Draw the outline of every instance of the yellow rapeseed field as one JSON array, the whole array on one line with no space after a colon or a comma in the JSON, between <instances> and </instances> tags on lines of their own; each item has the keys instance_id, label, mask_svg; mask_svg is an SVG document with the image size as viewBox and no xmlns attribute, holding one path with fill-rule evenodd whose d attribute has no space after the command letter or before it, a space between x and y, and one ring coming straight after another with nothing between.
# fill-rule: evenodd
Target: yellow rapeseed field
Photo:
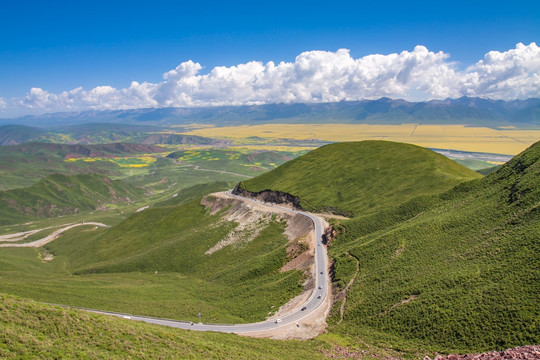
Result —
<instances>
[{"instance_id":1,"label":"yellow rapeseed field","mask_svg":"<svg viewBox=\"0 0 540 360\"><path fill-rule=\"evenodd\" d=\"M86 162L103 161L109 161L114 163L121 167L134 168L138 168L145 167L155 162L157 158L155 156L151 156L145 155L147 156L125 157L121 157L109 158L105 157L83 158L70 158L63 160L69 162L82 161Z\"/></svg>"},{"instance_id":2,"label":"yellow rapeseed field","mask_svg":"<svg viewBox=\"0 0 540 360\"><path fill-rule=\"evenodd\" d=\"M236 140L253 136L270 139L284 139L307 140L314 139L330 141L336 141L385 140L409 143L432 148L514 155L519 153L540 139L540 130L520 130L508 128L494 129L483 127L470 127L463 125L420 125L412 124L390 125L348 124L264 124L264 125L220 127L207 127L194 129L187 134L218 138L226 138Z\"/></svg>"}]
</instances>

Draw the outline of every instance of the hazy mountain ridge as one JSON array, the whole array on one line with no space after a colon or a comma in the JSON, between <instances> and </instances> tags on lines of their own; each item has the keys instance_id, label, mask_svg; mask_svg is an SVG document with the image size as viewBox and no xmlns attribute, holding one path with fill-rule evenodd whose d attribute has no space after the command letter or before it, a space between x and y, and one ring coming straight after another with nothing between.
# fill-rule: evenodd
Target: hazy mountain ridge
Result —
<instances>
[{"instance_id":1,"label":"hazy mountain ridge","mask_svg":"<svg viewBox=\"0 0 540 360\"><path fill-rule=\"evenodd\" d=\"M65 124L79 124L91 122L118 122L134 124L141 123L158 125L200 123L209 124L245 124L253 122L330 123L336 122L353 123L399 124L405 122L434 123L462 123L466 122L470 125L505 125L518 124L522 126L540 126L540 99L534 98L508 101L466 97L456 99L434 100L422 102L411 102L399 99L383 98L377 100L347 101L328 103L310 103L278 104L181 108L149 108L125 110L68 112L26 116L8 119L0 119L0 123L11 124L51 126Z\"/></svg>"}]
</instances>

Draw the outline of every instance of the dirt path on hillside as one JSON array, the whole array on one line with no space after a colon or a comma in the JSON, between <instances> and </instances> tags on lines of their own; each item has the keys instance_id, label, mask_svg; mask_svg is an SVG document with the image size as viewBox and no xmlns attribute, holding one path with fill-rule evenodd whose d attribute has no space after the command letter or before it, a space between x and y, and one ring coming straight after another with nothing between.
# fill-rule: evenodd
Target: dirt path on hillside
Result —
<instances>
[{"instance_id":1,"label":"dirt path on hillside","mask_svg":"<svg viewBox=\"0 0 540 360\"><path fill-rule=\"evenodd\" d=\"M53 233L45 237L32 242L24 243L8 243L0 244L0 247L40 247L56 239L62 233L72 228L79 226L88 226L88 225L100 227L108 227L110 226L101 223L93 222L83 222L81 223L69 224L66 226L53 232ZM24 239L31 235L40 231L46 230L55 227L46 228L13 234L4 235L0 237L0 241L8 242L19 241Z\"/></svg>"},{"instance_id":2,"label":"dirt path on hillside","mask_svg":"<svg viewBox=\"0 0 540 360\"><path fill-rule=\"evenodd\" d=\"M347 251L347 255L352 258L356 261L356 271L354 275L346 286L342 291L339 297L343 296L343 301L340 307L340 319L338 323L336 324L340 324L343 321L345 308L347 299L347 295L350 288L353 284L359 272L360 268L360 264L357 258L353 256L348 252Z\"/></svg>"},{"instance_id":3,"label":"dirt path on hillside","mask_svg":"<svg viewBox=\"0 0 540 360\"><path fill-rule=\"evenodd\" d=\"M23 240L32 235L41 231L42 231L63 226L67 226L72 224L74 223L69 223L67 224L52 226L35 230L29 230L27 231L10 234L0 235L0 242L17 242Z\"/></svg>"}]
</instances>

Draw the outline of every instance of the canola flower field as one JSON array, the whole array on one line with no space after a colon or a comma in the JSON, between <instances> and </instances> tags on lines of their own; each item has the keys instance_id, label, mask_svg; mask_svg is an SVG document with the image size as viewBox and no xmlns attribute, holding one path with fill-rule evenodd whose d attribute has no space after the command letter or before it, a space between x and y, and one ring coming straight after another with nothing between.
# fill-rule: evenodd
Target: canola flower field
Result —
<instances>
[{"instance_id":1,"label":"canola flower field","mask_svg":"<svg viewBox=\"0 0 540 360\"><path fill-rule=\"evenodd\" d=\"M333 142L371 140L385 140L408 143L430 148L475 152L514 155L522 151L540 139L540 130L526 130L507 127L494 129L485 127L471 127L464 125L427 125L411 124L389 125L353 124L265 124L250 126L246 125L225 127L203 127L190 130L187 134L207 137L231 139L237 144L254 137L266 139L316 140Z\"/></svg>"}]
</instances>

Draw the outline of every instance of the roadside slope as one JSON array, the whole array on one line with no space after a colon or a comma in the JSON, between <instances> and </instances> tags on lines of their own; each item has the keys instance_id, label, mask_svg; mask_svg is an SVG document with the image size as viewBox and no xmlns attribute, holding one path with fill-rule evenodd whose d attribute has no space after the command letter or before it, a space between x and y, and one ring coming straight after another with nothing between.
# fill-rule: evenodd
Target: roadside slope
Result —
<instances>
[{"instance_id":1,"label":"roadside slope","mask_svg":"<svg viewBox=\"0 0 540 360\"><path fill-rule=\"evenodd\" d=\"M319 342L282 341L248 338L230 334L192 332L114 318L71 309L65 309L36 303L26 299L0 294L0 357L4 359L36 358L100 358L115 359L154 358L158 353L160 358L193 358L216 359L230 358L239 359L314 359L325 358L322 353L323 344Z\"/></svg>"}]
</instances>

